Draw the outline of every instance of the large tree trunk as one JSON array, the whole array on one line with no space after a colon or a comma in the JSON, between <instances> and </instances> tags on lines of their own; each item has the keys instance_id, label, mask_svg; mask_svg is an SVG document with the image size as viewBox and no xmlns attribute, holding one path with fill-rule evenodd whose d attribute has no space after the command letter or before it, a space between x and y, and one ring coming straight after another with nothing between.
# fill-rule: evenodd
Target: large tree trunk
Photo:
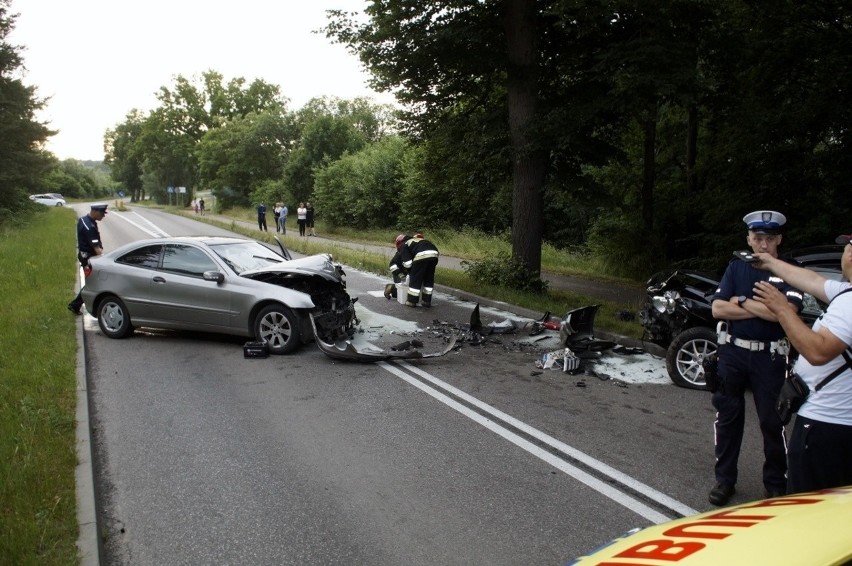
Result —
<instances>
[{"instance_id":1,"label":"large tree trunk","mask_svg":"<svg viewBox=\"0 0 852 566\"><path fill-rule=\"evenodd\" d=\"M696 167L697 155L698 123L698 113L697 104L691 103L687 111L687 138L686 161L686 178L687 182L686 191L687 195L693 195L697 192L695 165Z\"/></svg>"},{"instance_id":2,"label":"large tree trunk","mask_svg":"<svg viewBox=\"0 0 852 566\"><path fill-rule=\"evenodd\" d=\"M531 128L536 118L537 88L537 58L535 17L536 5L534 0L506 0L505 26L508 52L507 87L509 123L513 150L513 170L512 237L513 257L520 260L530 273L539 276L541 268L541 247L543 228L543 202L542 191L547 165L546 156L531 135Z\"/></svg>"},{"instance_id":3,"label":"large tree trunk","mask_svg":"<svg viewBox=\"0 0 852 566\"><path fill-rule=\"evenodd\" d=\"M643 179L641 193L641 210L644 229L649 232L653 230L655 173L655 153L657 116L657 106L656 101L652 101L644 118L644 150Z\"/></svg>"}]
</instances>

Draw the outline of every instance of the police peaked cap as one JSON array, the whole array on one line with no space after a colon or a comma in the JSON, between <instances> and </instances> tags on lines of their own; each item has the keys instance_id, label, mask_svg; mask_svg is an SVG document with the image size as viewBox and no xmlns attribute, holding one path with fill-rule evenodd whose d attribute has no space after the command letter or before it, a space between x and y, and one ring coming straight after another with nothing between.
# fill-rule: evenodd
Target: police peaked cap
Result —
<instances>
[{"instance_id":1,"label":"police peaked cap","mask_svg":"<svg viewBox=\"0 0 852 566\"><path fill-rule=\"evenodd\" d=\"M748 230L757 234L779 234L783 225L786 223L786 217L780 212L768 210L760 210L748 214L743 217L743 221L747 224Z\"/></svg>"}]
</instances>

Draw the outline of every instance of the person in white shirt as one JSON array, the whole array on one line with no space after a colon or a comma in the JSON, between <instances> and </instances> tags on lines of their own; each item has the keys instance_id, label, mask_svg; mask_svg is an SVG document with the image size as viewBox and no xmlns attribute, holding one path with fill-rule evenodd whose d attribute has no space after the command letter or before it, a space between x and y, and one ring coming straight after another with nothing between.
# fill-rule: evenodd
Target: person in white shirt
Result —
<instances>
[{"instance_id":1,"label":"person in white shirt","mask_svg":"<svg viewBox=\"0 0 852 566\"><path fill-rule=\"evenodd\" d=\"M829 280L816 272L786 263L764 253L753 254L760 260L756 267L768 270L798 288L829 304L825 312L810 329L795 313L785 308L786 299L771 283L759 282L754 286L755 300L762 302L775 314L792 344L800 355L793 369L809 387L811 393L798 411L788 449L788 493L797 493L852 484L852 349L852 291L852 253L852 235L840 235L835 242L845 245L841 260L841 267L845 282Z\"/></svg>"}]
</instances>

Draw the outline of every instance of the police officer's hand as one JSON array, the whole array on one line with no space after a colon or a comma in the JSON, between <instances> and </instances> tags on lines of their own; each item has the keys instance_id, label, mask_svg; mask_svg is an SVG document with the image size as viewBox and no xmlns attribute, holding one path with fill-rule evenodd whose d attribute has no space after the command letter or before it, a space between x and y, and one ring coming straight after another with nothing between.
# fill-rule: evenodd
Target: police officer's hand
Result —
<instances>
[{"instance_id":1,"label":"police officer's hand","mask_svg":"<svg viewBox=\"0 0 852 566\"><path fill-rule=\"evenodd\" d=\"M103 248L101 247L95 247L94 250L95 255L98 256L103 254Z\"/></svg>"}]
</instances>

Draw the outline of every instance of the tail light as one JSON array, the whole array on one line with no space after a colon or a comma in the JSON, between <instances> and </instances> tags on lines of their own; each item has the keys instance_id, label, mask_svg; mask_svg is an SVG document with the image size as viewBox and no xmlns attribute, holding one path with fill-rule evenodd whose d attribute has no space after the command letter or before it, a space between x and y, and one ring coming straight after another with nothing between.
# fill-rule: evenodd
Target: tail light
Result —
<instances>
[{"instance_id":1,"label":"tail light","mask_svg":"<svg viewBox=\"0 0 852 566\"><path fill-rule=\"evenodd\" d=\"M90 265L88 265L83 268L84 274L84 278L88 278L89 276L92 272L92 266Z\"/></svg>"}]
</instances>

